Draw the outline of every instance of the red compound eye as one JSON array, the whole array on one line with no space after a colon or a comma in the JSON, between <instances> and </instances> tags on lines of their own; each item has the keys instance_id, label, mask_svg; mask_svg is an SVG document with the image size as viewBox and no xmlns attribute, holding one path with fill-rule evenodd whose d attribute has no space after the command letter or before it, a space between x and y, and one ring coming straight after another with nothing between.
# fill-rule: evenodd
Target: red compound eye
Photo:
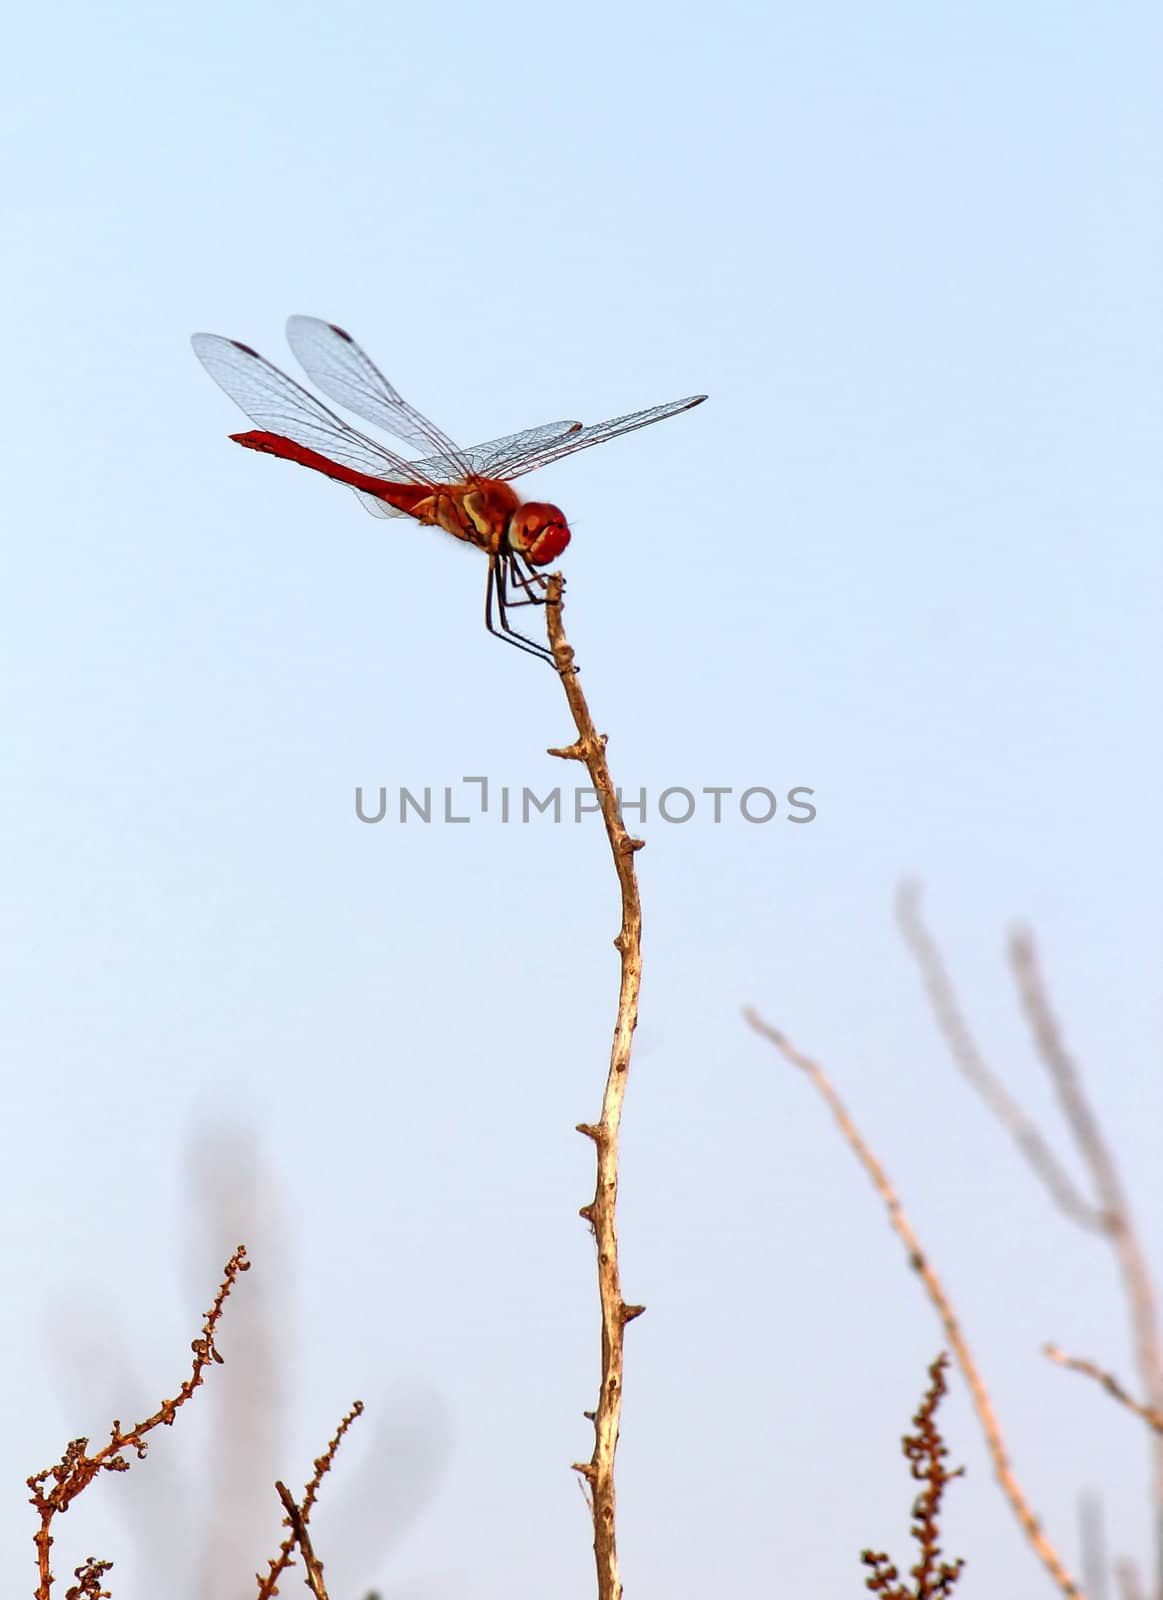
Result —
<instances>
[{"instance_id":1,"label":"red compound eye","mask_svg":"<svg viewBox=\"0 0 1163 1600\"><path fill-rule=\"evenodd\" d=\"M528 503L521 506L511 520L509 534L510 548L526 557L532 565L544 565L556 559L570 542L570 532L563 514L558 507L543 503Z\"/></svg>"}]
</instances>

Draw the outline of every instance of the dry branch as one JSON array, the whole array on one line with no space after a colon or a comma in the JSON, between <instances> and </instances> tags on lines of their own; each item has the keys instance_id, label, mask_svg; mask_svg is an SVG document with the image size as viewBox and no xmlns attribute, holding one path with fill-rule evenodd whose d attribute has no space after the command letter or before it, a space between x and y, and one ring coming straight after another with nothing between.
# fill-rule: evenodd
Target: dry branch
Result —
<instances>
[{"instance_id":1,"label":"dry branch","mask_svg":"<svg viewBox=\"0 0 1163 1600\"><path fill-rule=\"evenodd\" d=\"M623 825L605 754L606 737L597 733L577 676L572 649L565 636L562 620L562 578L556 573L550 578L546 610L548 637L578 736L572 745L548 751L552 756L584 763L599 802L620 888L622 921L615 943L621 962L620 991L608 1072L598 1124L578 1124L578 1130L594 1142L597 1169L594 1199L579 1212L590 1224L596 1241L601 1315L601 1380L596 1411L586 1414L594 1424L594 1448L589 1462L573 1464L588 1486L593 1522L599 1600L620 1600L622 1592L616 1549L616 1502L614 1470L622 1403L624 1327L645 1308L625 1303L621 1291L616 1220L620 1121L638 1009L641 974L641 910L633 857L644 841L631 837Z\"/></svg>"},{"instance_id":2,"label":"dry branch","mask_svg":"<svg viewBox=\"0 0 1163 1600\"><path fill-rule=\"evenodd\" d=\"M1114 1375L1085 1358L1070 1356L1053 1344L1046 1344L1043 1352L1054 1362L1070 1370L1089 1376L1097 1382L1114 1398L1149 1425L1155 1432L1163 1434L1163 1412L1136 1400L1123 1386Z\"/></svg>"},{"instance_id":3,"label":"dry branch","mask_svg":"<svg viewBox=\"0 0 1163 1600\"><path fill-rule=\"evenodd\" d=\"M239 1275L250 1269L245 1247L240 1244L225 1266L224 1277L203 1322L201 1336L192 1342L193 1360L191 1373L172 1400L166 1399L151 1416L124 1431L119 1420L113 1422L109 1441L91 1456L87 1454L88 1438L71 1440L60 1462L28 1478L32 1503L41 1517L35 1539L39 1580L35 1600L50 1600L53 1577L50 1567L51 1527L54 1517L67 1511L72 1501L103 1471L126 1472L131 1464L122 1452L131 1448L139 1459L144 1459L148 1448L145 1435L160 1425L172 1426L178 1410L202 1383L204 1372L210 1362L223 1363L215 1344L216 1330L227 1299ZM83 1566L74 1570L79 1584L68 1592L72 1598L88 1600L104 1593L99 1584L111 1564L90 1557ZM51 1477L54 1486L45 1488Z\"/></svg>"},{"instance_id":4,"label":"dry branch","mask_svg":"<svg viewBox=\"0 0 1163 1600\"><path fill-rule=\"evenodd\" d=\"M307 1584L317 1600L328 1600L323 1579L323 1568L312 1548L307 1526L323 1478L331 1468L342 1439L354 1421L364 1411L363 1403L357 1399L341 1421L322 1455L314 1460L312 1475L305 1488L303 1500L297 1504L282 1481L276 1482L276 1489L287 1513L284 1524L290 1530L280 1545L277 1555L268 1561L268 1571L265 1577L257 1574L258 1600L272 1600L278 1593L278 1579L292 1563L296 1545L302 1554Z\"/></svg>"},{"instance_id":5,"label":"dry branch","mask_svg":"<svg viewBox=\"0 0 1163 1600\"><path fill-rule=\"evenodd\" d=\"M306 1520L301 1509L294 1500L286 1486L280 1481L276 1481L276 1490L287 1513L287 1520L292 1530L293 1536L303 1558L306 1582L316 1600L328 1600L323 1574L323 1567L313 1549Z\"/></svg>"},{"instance_id":6,"label":"dry branch","mask_svg":"<svg viewBox=\"0 0 1163 1600\"><path fill-rule=\"evenodd\" d=\"M924 1253L885 1170L863 1138L820 1065L796 1050L784 1036L749 1009L744 1014L751 1027L775 1046L787 1060L806 1074L827 1104L841 1132L866 1171L886 1207L892 1227L906 1248L909 1262L922 1281L929 1298L939 1316L967 1386L984 1433L996 1477L1028 1541L1063 1594L1073 1600L1082 1600L1082 1591L1047 1538L1013 1471L994 1408L944 1286Z\"/></svg>"}]
</instances>

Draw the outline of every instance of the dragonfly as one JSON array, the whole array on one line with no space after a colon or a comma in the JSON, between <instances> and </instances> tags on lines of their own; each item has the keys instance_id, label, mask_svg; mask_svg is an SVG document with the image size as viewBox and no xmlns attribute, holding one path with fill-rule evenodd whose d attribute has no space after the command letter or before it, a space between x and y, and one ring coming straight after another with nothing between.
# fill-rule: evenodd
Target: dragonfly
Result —
<instances>
[{"instance_id":1,"label":"dragonfly","mask_svg":"<svg viewBox=\"0 0 1163 1600\"><path fill-rule=\"evenodd\" d=\"M295 462L350 487L367 510L380 517L408 516L482 550L488 557L484 623L491 634L556 666L551 650L521 633L510 620L509 610L544 604L548 585L541 568L556 560L571 540L564 512L548 502L522 501L510 482L556 460L693 408L707 397L697 395L586 426L574 420L551 422L464 449L406 401L342 327L317 318L296 315L287 320L287 338L295 357L318 389L343 408L369 422L418 455L409 458L361 432L246 343L205 332L192 335L193 350L211 377L256 425L256 430L229 436L243 447Z\"/></svg>"}]
</instances>

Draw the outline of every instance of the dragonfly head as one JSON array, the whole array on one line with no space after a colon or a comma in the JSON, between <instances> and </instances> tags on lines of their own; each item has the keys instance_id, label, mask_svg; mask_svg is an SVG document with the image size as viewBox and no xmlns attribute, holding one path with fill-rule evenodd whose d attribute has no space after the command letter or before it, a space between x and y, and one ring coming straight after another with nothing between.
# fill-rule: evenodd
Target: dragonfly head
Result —
<instances>
[{"instance_id":1,"label":"dragonfly head","mask_svg":"<svg viewBox=\"0 0 1163 1600\"><path fill-rule=\"evenodd\" d=\"M515 553L523 555L531 565L545 565L556 559L570 542L570 532L562 510L550 504L530 502L519 506L510 519L508 531L509 546Z\"/></svg>"}]
</instances>

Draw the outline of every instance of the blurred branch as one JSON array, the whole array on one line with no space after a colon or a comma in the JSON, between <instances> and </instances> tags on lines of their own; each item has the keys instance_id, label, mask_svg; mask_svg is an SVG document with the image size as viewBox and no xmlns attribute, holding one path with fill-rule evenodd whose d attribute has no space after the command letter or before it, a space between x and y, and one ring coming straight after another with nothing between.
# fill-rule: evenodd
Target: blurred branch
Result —
<instances>
[{"instance_id":1,"label":"blurred branch","mask_svg":"<svg viewBox=\"0 0 1163 1600\"><path fill-rule=\"evenodd\" d=\"M1152 1410L1163 1411L1163 1348L1154 1289L1149 1265L1131 1215L1117 1166L1083 1088L1080 1074L1064 1043L1046 991L1033 938L1021 930L1010 939L1010 958L1021 1001L1040 1056L1058 1093L1062 1109L1089 1170L1107 1222L1106 1229L1117 1258L1126 1293L1140 1378ZM1156 1453L1156 1503L1163 1516L1163 1446Z\"/></svg>"},{"instance_id":2,"label":"blurred branch","mask_svg":"<svg viewBox=\"0 0 1163 1600\"><path fill-rule=\"evenodd\" d=\"M1115 1572L1120 1588L1122 1600L1146 1600L1146 1592L1144 1588L1135 1563L1129 1559L1123 1559L1116 1563Z\"/></svg>"},{"instance_id":3,"label":"blurred branch","mask_svg":"<svg viewBox=\"0 0 1163 1600\"><path fill-rule=\"evenodd\" d=\"M1117 1166L1083 1086L1080 1073L1065 1044L1047 992L1034 940L1029 931L1019 930L1011 936L1009 954L1019 996L1040 1057L1057 1092L1062 1111L1090 1173L1097 1199L1106 1219L1106 1233L1116 1257L1125 1292L1139 1378L1147 1399L1142 1407L1111 1377L1089 1363L1065 1363L1096 1378L1113 1395L1144 1418L1156 1432L1152 1442L1152 1491L1155 1534L1155 1593L1163 1600L1163 1429L1157 1421L1163 1414L1163 1346L1150 1267L1132 1216Z\"/></svg>"},{"instance_id":4,"label":"blurred branch","mask_svg":"<svg viewBox=\"0 0 1163 1600\"><path fill-rule=\"evenodd\" d=\"M211 1600L239 1595L238 1584L252 1570L256 1540L270 1524L270 1485L278 1474L288 1410L286 1375L287 1337L295 1322L288 1298L294 1274L284 1198L269 1166L259 1130L223 1106L215 1114L206 1107L186 1131L184 1168L187 1226L187 1273L202 1278L206 1256L217 1260L223 1240L246 1237L255 1261L244 1300L233 1307L224 1341L228 1364L208 1400L208 1433L198 1477L203 1485L195 1501L188 1492L169 1499L166 1514L157 1505L139 1508L139 1522L153 1521L149 1543L156 1546L158 1533L171 1547L168 1561L154 1553L151 1571L143 1573L142 1593L165 1594L165 1600ZM187 1544L185 1580L176 1594L173 1571L175 1537ZM177 1506L197 1504L201 1515L177 1516Z\"/></svg>"},{"instance_id":5,"label":"blurred branch","mask_svg":"<svg viewBox=\"0 0 1163 1600\"><path fill-rule=\"evenodd\" d=\"M1089 1202L1078 1191L1039 1134L981 1058L958 1007L942 958L919 915L919 887L906 883L898 896L898 918L903 934L917 960L936 1017L957 1065L1008 1128L1061 1209L1077 1223L1105 1235L1116 1256L1127 1300L1138 1371L1150 1412L1163 1413L1163 1346L1153 1283L1147 1259L1131 1217L1118 1169L1051 1008L1032 935L1018 930L1010 940L1009 957L1020 999L1038 1053L1050 1077L1071 1133L1088 1169L1096 1198ZM1163 1438L1152 1440L1152 1495L1154 1511L1158 1600L1163 1600Z\"/></svg>"},{"instance_id":6,"label":"blurred branch","mask_svg":"<svg viewBox=\"0 0 1163 1600\"><path fill-rule=\"evenodd\" d=\"M1059 1208L1084 1228L1106 1232L1109 1222L1102 1211L1083 1196L1035 1127L982 1057L960 1008L943 957L920 915L920 886L914 882L904 882L897 892L897 917L902 936L915 957L936 1020L957 1066L1011 1135Z\"/></svg>"},{"instance_id":7,"label":"blurred branch","mask_svg":"<svg viewBox=\"0 0 1163 1600\"><path fill-rule=\"evenodd\" d=\"M1068 1369L1091 1377L1103 1387L1110 1395L1143 1420L1157 1433L1163 1434L1163 1412L1136 1400L1119 1382L1115 1376L1085 1358L1069 1356L1054 1344L1046 1344L1043 1352L1054 1362Z\"/></svg>"},{"instance_id":8,"label":"blurred branch","mask_svg":"<svg viewBox=\"0 0 1163 1600\"><path fill-rule=\"evenodd\" d=\"M592 1228L596 1239L601 1320L601 1379L596 1411L587 1414L594 1426L594 1448L589 1462L573 1464L589 1488L599 1600L620 1600L622 1589L616 1549L616 1502L614 1469L622 1404L624 1327L645 1308L625 1303L621 1290L616 1216L620 1122L638 1009L641 974L641 910L633 857L643 842L630 836L623 824L605 753L606 737L597 733L577 676L572 649L565 636L562 618L563 579L558 573L550 576L546 611L548 636L578 736L573 745L548 751L552 756L584 763L599 801L621 895L621 928L614 942L620 958L621 979L609 1066L599 1123L577 1125L595 1146L597 1171L594 1199L580 1211Z\"/></svg>"},{"instance_id":9,"label":"blurred branch","mask_svg":"<svg viewBox=\"0 0 1163 1600\"><path fill-rule=\"evenodd\" d=\"M910 1264L917 1273L941 1321L971 1395L999 1483L1033 1549L1063 1594L1073 1600L1082 1600L1082 1592L1043 1531L1013 1471L994 1408L943 1284L925 1255L886 1172L861 1135L820 1065L795 1049L784 1035L761 1019L753 1009L743 1013L750 1026L779 1050L785 1059L805 1073L825 1101L843 1135L867 1173L887 1209L891 1225L905 1247Z\"/></svg>"},{"instance_id":10,"label":"blurred branch","mask_svg":"<svg viewBox=\"0 0 1163 1600\"><path fill-rule=\"evenodd\" d=\"M1098 1494L1084 1491L1079 1500L1079 1530L1083 1584L1088 1600L1106 1600L1108 1589L1107 1579L1108 1569L1102 1500Z\"/></svg>"}]
</instances>

